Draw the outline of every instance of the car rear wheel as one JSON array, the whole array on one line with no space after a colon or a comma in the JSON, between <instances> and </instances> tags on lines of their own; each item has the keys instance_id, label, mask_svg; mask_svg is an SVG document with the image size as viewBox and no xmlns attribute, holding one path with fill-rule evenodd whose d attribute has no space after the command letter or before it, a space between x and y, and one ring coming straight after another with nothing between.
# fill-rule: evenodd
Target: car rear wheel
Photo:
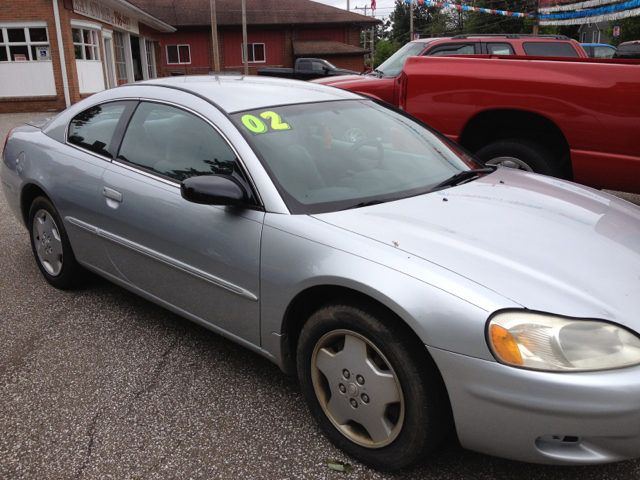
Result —
<instances>
[{"instance_id":1,"label":"car rear wheel","mask_svg":"<svg viewBox=\"0 0 640 480\"><path fill-rule=\"evenodd\" d=\"M443 439L449 417L448 397L440 375L425 347L388 312L368 306L345 302L326 306L312 315L304 326L299 339L297 351L298 372L303 393L313 415L325 433L334 444L363 463L377 469L391 470L405 467L415 462L437 446Z\"/></svg>"},{"instance_id":2,"label":"car rear wheel","mask_svg":"<svg viewBox=\"0 0 640 480\"><path fill-rule=\"evenodd\" d=\"M37 197L31 205L29 216L29 224L31 232L31 244L36 262L45 279L53 286L60 289L67 289L76 285L82 270L74 256L61 218L52 203L46 197Z\"/></svg>"},{"instance_id":3,"label":"car rear wheel","mask_svg":"<svg viewBox=\"0 0 640 480\"><path fill-rule=\"evenodd\" d=\"M492 165L496 165L558 177L562 177L562 170L553 155L547 148L536 142L526 139L509 139L498 141L485 146L476 153L477 157L487 164Z\"/></svg>"}]
</instances>

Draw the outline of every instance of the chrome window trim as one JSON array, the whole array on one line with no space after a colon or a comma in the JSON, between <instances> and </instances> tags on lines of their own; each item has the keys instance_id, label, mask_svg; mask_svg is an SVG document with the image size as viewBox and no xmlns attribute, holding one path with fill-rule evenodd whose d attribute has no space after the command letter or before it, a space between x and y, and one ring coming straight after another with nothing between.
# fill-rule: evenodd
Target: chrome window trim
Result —
<instances>
[{"instance_id":1,"label":"chrome window trim","mask_svg":"<svg viewBox=\"0 0 640 480\"><path fill-rule=\"evenodd\" d=\"M68 216L64 218L71 224L86 231L129 249L161 262L166 265L186 273L252 301L257 301L258 297L249 291L243 288L175 259L121 237L84 222L73 217Z\"/></svg>"},{"instance_id":2,"label":"chrome window trim","mask_svg":"<svg viewBox=\"0 0 640 480\"><path fill-rule=\"evenodd\" d=\"M92 108L98 105L102 105L110 103L114 103L124 101L139 101L139 97L123 97L125 98L114 99L96 103L82 110L74 115L69 121L66 125L64 133L64 144L100 159L111 163L113 159L96 153L88 150L82 147L70 143L68 139L68 132L70 125L73 120L78 114L83 112L88 109Z\"/></svg>"},{"instance_id":3,"label":"chrome window trim","mask_svg":"<svg viewBox=\"0 0 640 480\"><path fill-rule=\"evenodd\" d=\"M204 121L212 127L223 139L232 150L236 156L241 167L256 195L260 207L264 207L264 203L257 187L244 161L233 144L223 132L210 120L201 114L190 108L174 102L164 100L154 99L146 97L140 97L136 99L142 102L155 103L168 105L188 112L196 116ZM112 162L124 167L129 166L135 167L135 172L142 172L142 169L133 162L129 162L124 166L116 157ZM175 184L159 176L143 172L146 175L160 180L171 185ZM129 127L128 126L122 139L123 141ZM176 181L178 185L181 183Z\"/></svg>"},{"instance_id":4,"label":"chrome window trim","mask_svg":"<svg viewBox=\"0 0 640 480\"><path fill-rule=\"evenodd\" d=\"M141 174L149 178L160 181L168 185L173 186L179 189L180 187L180 182L176 180L171 180L163 177L159 174L155 174L141 167L134 164L128 163L118 159L114 159L111 163L122 167L126 169L135 173Z\"/></svg>"}]
</instances>

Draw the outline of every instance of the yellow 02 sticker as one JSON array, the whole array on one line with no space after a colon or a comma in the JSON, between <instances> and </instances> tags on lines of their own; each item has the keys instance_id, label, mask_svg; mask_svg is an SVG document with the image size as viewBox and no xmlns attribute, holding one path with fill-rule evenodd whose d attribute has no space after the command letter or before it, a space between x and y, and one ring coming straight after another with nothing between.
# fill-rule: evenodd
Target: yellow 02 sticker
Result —
<instances>
[{"instance_id":1,"label":"yellow 02 sticker","mask_svg":"<svg viewBox=\"0 0 640 480\"><path fill-rule=\"evenodd\" d=\"M289 124L283 121L281 116L275 112L271 111L266 111L259 114L260 118L254 115L247 114L242 117L242 124L255 135L264 133L291 130L292 128ZM268 124L263 120L269 120Z\"/></svg>"}]
</instances>

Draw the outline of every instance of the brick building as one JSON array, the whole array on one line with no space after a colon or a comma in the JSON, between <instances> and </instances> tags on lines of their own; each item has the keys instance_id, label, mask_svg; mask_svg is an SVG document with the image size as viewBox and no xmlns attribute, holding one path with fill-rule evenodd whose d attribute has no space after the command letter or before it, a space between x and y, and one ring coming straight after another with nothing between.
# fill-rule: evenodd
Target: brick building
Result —
<instances>
[{"instance_id":1,"label":"brick building","mask_svg":"<svg viewBox=\"0 0 640 480\"><path fill-rule=\"evenodd\" d=\"M308 0L246 0L247 39L250 74L255 74L258 67L292 67L297 57L318 57L326 59L338 67L362 72L364 68L364 55L370 52L359 47L361 30L381 24L380 20ZM177 33L159 35L162 49L162 75L174 72L189 74L207 73L214 69L212 42L210 0L131 0L134 4L165 22L177 28ZM243 71L242 43L242 21L241 4L239 0L216 0L216 8L218 31L218 48L221 71Z\"/></svg>"},{"instance_id":2,"label":"brick building","mask_svg":"<svg viewBox=\"0 0 640 480\"><path fill-rule=\"evenodd\" d=\"M61 110L89 95L125 83L177 73L205 74L213 70L210 0L0 0L0 113L15 112ZM341 68L363 71L365 50L359 48L360 32L381 21L307 0L247 0L248 50L250 73L254 73L257 67L292 67L296 57L321 57ZM243 71L241 13L240 0L217 0L218 46L222 71Z\"/></svg>"},{"instance_id":3,"label":"brick building","mask_svg":"<svg viewBox=\"0 0 640 480\"><path fill-rule=\"evenodd\" d=\"M175 32L174 28L124 0L5 0L0 3L0 113L7 112L60 110L86 96L120 84L157 76L156 58L161 58L158 40L161 34Z\"/></svg>"}]
</instances>

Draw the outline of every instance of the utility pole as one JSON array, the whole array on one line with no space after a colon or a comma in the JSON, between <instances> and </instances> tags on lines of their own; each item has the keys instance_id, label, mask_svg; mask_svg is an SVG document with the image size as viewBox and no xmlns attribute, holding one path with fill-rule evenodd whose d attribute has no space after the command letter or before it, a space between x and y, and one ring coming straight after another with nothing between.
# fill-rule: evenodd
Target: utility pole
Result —
<instances>
[{"instance_id":1,"label":"utility pole","mask_svg":"<svg viewBox=\"0 0 640 480\"><path fill-rule=\"evenodd\" d=\"M246 14L246 0L242 0L241 5L242 3L242 22L243 44L244 70L244 76L248 76L249 72L248 65L248 52L247 37Z\"/></svg>"},{"instance_id":2,"label":"utility pole","mask_svg":"<svg viewBox=\"0 0 640 480\"><path fill-rule=\"evenodd\" d=\"M347 11L350 11L349 0L347 0Z\"/></svg>"},{"instance_id":3,"label":"utility pole","mask_svg":"<svg viewBox=\"0 0 640 480\"><path fill-rule=\"evenodd\" d=\"M214 68L216 72L220 72L220 68L218 48L217 27L217 18L216 13L215 0L211 0L210 3L211 13L212 35L212 47L214 58Z\"/></svg>"},{"instance_id":4,"label":"utility pole","mask_svg":"<svg viewBox=\"0 0 640 480\"><path fill-rule=\"evenodd\" d=\"M534 12L535 18L534 16L533 34L536 35L538 34L539 18L539 0L535 0L534 5Z\"/></svg>"},{"instance_id":5,"label":"utility pole","mask_svg":"<svg viewBox=\"0 0 640 480\"><path fill-rule=\"evenodd\" d=\"M413 4L413 0L411 0L410 5L410 36L409 41L413 41L414 37L414 31L413 18L414 14L413 12L414 8Z\"/></svg>"},{"instance_id":6,"label":"utility pole","mask_svg":"<svg viewBox=\"0 0 640 480\"><path fill-rule=\"evenodd\" d=\"M373 58L374 54L373 41L374 34L373 33L373 26L370 31L371 35L371 40L367 39L369 32L368 30L363 30L364 37L363 42L364 48L370 50L370 65L373 71ZM354 10L364 10L364 15L367 16L367 11L369 7L366 6L362 7L354 7ZM367 48L367 45L370 41L369 48ZM372 11L372 17L373 15L373 9Z\"/></svg>"}]
</instances>

